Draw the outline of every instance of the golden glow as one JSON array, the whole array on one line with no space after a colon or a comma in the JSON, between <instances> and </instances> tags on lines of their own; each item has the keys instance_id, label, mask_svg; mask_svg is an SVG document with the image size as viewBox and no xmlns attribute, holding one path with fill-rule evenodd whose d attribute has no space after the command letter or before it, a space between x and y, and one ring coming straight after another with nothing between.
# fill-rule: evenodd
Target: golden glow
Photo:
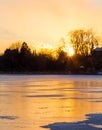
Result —
<instances>
[{"instance_id":1,"label":"golden glow","mask_svg":"<svg viewBox=\"0 0 102 130\"><path fill-rule=\"evenodd\" d=\"M0 3L0 17L2 20L0 24L0 37L1 35L0 42L0 52L9 46L8 44L18 40L29 41L33 39L37 45L37 41L42 41L46 43L50 43L51 45L55 45L58 40L69 31L78 29L83 28L92 28L96 31L100 37L102 33L102 29L99 28L102 26L102 10L101 5L102 7L102 2L99 0L49 0L21 0L1 0ZM72 48L70 51L72 56ZM90 18L91 15L91 20Z\"/></svg>"},{"instance_id":2,"label":"golden glow","mask_svg":"<svg viewBox=\"0 0 102 130\"><path fill-rule=\"evenodd\" d=\"M42 42L40 42L38 48L39 49L45 49L52 50L53 48L50 44L46 44Z\"/></svg>"},{"instance_id":3,"label":"golden glow","mask_svg":"<svg viewBox=\"0 0 102 130\"><path fill-rule=\"evenodd\" d=\"M39 52L41 50L49 50L49 51L54 49L54 47L50 44L42 42L36 42L36 44L33 40L30 42L30 46L32 50L37 49L35 50ZM29 46L29 41L28 44Z\"/></svg>"},{"instance_id":4,"label":"golden glow","mask_svg":"<svg viewBox=\"0 0 102 130\"><path fill-rule=\"evenodd\" d=\"M68 53L69 56L73 56L74 55L74 51L73 47L69 44L66 44L63 50Z\"/></svg>"}]
</instances>

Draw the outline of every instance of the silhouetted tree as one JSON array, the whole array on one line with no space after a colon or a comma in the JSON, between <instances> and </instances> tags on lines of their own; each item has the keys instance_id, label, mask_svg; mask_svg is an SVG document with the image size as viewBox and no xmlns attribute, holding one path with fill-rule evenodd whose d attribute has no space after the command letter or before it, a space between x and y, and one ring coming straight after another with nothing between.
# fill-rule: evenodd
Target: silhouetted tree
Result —
<instances>
[{"instance_id":1,"label":"silhouetted tree","mask_svg":"<svg viewBox=\"0 0 102 130\"><path fill-rule=\"evenodd\" d=\"M101 55L102 53L96 53L94 52L92 56L92 52L93 50L97 45L98 47L98 42L97 38L92 31L88 30L88 31L81 30L78 30L71 32L71 42L75 50L75 55L71 56L72 57L68 56L67 52L64 51L64 48L66 44L67 40L63 39L60 41L63 43L61 47L59 47L56 51L56 57L54 57L55 53L54 51L45 49L42 49L39 53L35 50L31 52L31 50L27 43L25 42L21 43L23 44L16 43L10 46L10 48L5 50L4 54L0 56L0 71L13 72L19 72L17 71L24 72L62 72L81 73L85 73L90 70L91 70L92 73L92 69L89 68L94 68L94 67L98 70L100 70L102 67L102 60Z\"/></svg>"},{"instance_id":2,"label":"silhouetted tree","mask_svg":"<svg viewBox=\"0 0 102 130\"><path fill-rule=\"evenodd\" d=\"M22 56L23 55L27 55L31 54L31 51L29 47L26 42L23 42L21 48L20 52Z\"/></svg>"},{"instance_id":3,"label":"silhouetted tree","mask_svg":"<svg viewBox=\"0 0 102 130\"><path fill-rule=\"evenodd\" d=\"M3 66L2 69L5 70L11 71L14 70L18 69L19 65L19 54L18 49L10 50L11 49L6 49L3 56L2 57L2 62Z\"/></svg>"},{"instance_id":4,"label":"silhouetted tree","mask_svg":"<svg viewBox=\"0 0 102 130\"><path fill-rule=\"evenodd\" d=\"M61 47L60 46L57 52L58 54L57 60L56 60L58 65L57 66L59 70L64 71L68 69L68 57L67 53L63 51Z\"/></svg>"}]
</instances>

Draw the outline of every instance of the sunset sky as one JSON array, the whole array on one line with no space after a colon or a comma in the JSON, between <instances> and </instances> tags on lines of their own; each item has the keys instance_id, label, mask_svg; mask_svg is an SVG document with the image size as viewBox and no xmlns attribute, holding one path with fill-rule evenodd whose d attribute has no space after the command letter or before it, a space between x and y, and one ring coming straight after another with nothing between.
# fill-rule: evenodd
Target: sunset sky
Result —
<instances>
[{"instance_id":1,"label":"sunset sky","mask_svg":"<svg viewBox=\"0 0 102 130\"><path fill-rule=\"evenodd\" d=\"M22 41L26 41L35 45L40 45L41 43L42 42L46 44L50 44L50 45L54 46L59 42L60 38L66 35L69 31L82 28L93 28L93 30L98 34L96 35L102 36L102 0L0 0L0 51L7 47L13 42L21 40Z\"/></svg>"}]
</instances>

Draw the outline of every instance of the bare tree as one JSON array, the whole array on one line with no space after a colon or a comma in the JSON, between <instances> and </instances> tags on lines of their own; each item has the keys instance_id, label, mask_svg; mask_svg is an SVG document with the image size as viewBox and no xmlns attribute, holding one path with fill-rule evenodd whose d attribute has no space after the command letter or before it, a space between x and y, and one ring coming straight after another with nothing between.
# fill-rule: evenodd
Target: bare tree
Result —
<instances>
[{"instance_id":1,"label":"bare tree","mask_svg":"<svg viewBox=\"0 0 102 130\"><path fill-rule=\"evenodd\" d=\"M98 39L97 35L96 37L93 31L91 30L93 29L85 30L82 29L80 30L71 31L70 34L71 38L70 36L70 42L73 46L75 53L75 54L86 55L91 55L94 48L95 49L98 45L98 41L99 43Z\"/></svg>"}]
</instances>

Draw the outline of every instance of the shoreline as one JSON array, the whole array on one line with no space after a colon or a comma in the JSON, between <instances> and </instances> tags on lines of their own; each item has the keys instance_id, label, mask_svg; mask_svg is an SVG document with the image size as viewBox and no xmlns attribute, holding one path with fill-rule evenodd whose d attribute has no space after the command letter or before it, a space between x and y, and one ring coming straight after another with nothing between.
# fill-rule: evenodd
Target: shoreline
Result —
<instances>
[{"instance_id":1,"label":"shoreline","mask_svg":"<svg viewBox=\"0 0 102 130\"><path fill-rule=\"evenodd\" d=\"M48 71L40 72L41 71L36 72L24 71L25 72L21 71L20 72L18 71L5 71L7 72L3 71L0 71L0 74L16 74L23 75L21 74L26 75L102 75L102 74L94 73L77 73L63 72L48 72L50 71L46 72Z\"/></svg>"}]
</instances>

